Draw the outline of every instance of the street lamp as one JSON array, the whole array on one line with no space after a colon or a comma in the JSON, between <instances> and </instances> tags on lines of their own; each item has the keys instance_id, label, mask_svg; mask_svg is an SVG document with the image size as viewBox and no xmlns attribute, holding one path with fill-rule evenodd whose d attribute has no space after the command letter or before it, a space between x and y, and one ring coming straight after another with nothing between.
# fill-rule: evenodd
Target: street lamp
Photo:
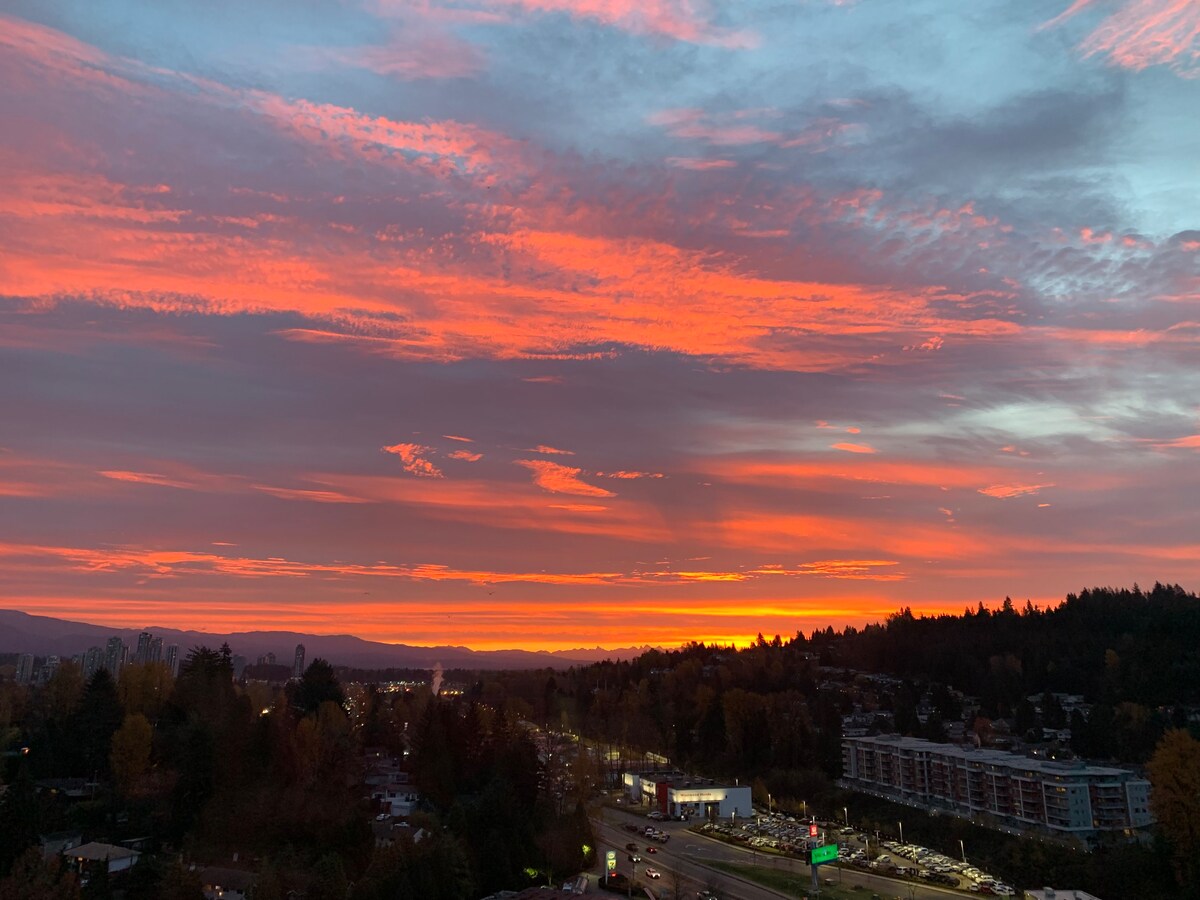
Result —
<instances>
[{"instance_id":1,"label":"street lamp","mask_svg":"<svg viewBox=\"0 0 1200 900\"><path fill-rule=\"evenodd\" d=\"M807 816L806 804L806 800L802 800L802 818L806 818Z\"/></svg>"},{"instance_id":2,"label":"street lamp","mask_svg":"<svg viewBox=\"0 0 1200 900\"><path fill-rule=\"evenodd\" d=\"M849 824L848 809L847 807L843 807L844 816L844 820L848 826Z\"/></svg>"},{"instance_id":3,"label":"street lamp","mask_svg":"<svg viewBox=\"0 0 1200 900\"><path fill-rule=\"evenodd\" d=\"M898 822L899 828L900 843L904 845L903 826L902 822Z\"/></svg>"},{"instance_id":4,"label":"street lamp","mask_svg":"<svg viewBox=\"0 0 1200 900\"><path fill-rule=\"evenodd\" d=\"M962 839L959 839L961 854L962 852L962 859L964 864L967 864L967 859L965 853L965 847Z\"/></svg>"}]
</instances>

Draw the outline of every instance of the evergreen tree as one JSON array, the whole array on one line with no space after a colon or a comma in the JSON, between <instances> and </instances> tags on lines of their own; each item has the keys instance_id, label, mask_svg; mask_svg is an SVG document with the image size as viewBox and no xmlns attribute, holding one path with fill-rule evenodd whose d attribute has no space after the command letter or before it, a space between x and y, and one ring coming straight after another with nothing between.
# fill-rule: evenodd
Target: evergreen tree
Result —
<instances>
[{"instance_id":1,"label":"evergreen tree","mask_svg":"<svg viewBox=\"0 0 1200 900\"><path fill-rule=\"evenodd\" d=\"M84 691L78 708L72 718L70 729L80 753L81 774L91 777L105 775L110 771L109 759L112 737L122 724L124 716L116 685L107 670L100 668L89 681Z\"/></svg>"},{"instance_id":2,"label":"evergreen tree","mask_svg":"<svg viewBox=\"0 0 1200 900\"><path fill-rule=\"evenodd\" d=\"M0 798L0 876L8 875L17 859L29 848L37 846L39 831L39 812L34 783L28 762L23 759L16 778Z\"/></svg>"},{"instance_id":3,"label":"evergreen tree","mask_svg":"<svg viewBox=\"0 0 1200 900\"><path fill-rule=\"evenodd\" d=\"M289 686L289 697L292 707L304 715L315 713L320 707L322 703L331 702L341 708L345 702L344 693L332 667L325 659L317 658L308 667L299 681Z\"/></svg>"}]
</instances>

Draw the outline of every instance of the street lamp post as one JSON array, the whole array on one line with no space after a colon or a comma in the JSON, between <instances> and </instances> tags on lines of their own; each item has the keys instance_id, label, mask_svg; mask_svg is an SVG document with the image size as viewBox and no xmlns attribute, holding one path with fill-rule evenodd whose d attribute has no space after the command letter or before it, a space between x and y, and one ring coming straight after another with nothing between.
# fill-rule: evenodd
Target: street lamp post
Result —
<instances>
[{"instance_id":1,"label":"street lamp post","mask_svg":"<svg viewBox=\"0 0 1200 900\"><path fill-rule=\"evenodd\" d=\"M903 826L902 821L898 822L899 828L900 843L904 845Z\"/></svg>"},{"instance_id":2,"label":"street lamp post","mask_svg":"<svg viewBox=\"0 0 1200 900\"><path fill-rule=\"evenodd\" d=\"M843 807L844 816L844 820L848 826L849 824L848 807Z\"/></svg>"},{"instance_id":3,"label":"street lamp post","mask_svg":"<svg viewBox=\"0 0 1200 900\"><path fill-rule=\"evenodd\" d=\"M802 818L807 818L806 800L802 800Z\"/></svg>"},{"instance_id":4,"label":"street lamp post","mask_svg":"<svg viewBox=\"0 0 1200 900\"><path fill-rule=\"evenodd\" d=\"M965 847L962 839L959 839L960 847L963 863L966 864L967 860L965 853Z\"/></svg>"}]
</instances>

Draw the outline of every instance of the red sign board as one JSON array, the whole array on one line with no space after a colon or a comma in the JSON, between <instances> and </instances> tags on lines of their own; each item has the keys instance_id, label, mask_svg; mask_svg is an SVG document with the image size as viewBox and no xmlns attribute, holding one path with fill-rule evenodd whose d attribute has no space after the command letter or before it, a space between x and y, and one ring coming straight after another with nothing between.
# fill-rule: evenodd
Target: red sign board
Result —
<instances>
[{"instance_id":1,"label":"red sign board","mask_svg":"<svg viewBox=\"0 0 1200 900\"><path fill-rule=\"evenodd\" d=\"M812 822L809 826L809 836L814 838L818 836L818 825Z\"/></svg>"}]
</instances>

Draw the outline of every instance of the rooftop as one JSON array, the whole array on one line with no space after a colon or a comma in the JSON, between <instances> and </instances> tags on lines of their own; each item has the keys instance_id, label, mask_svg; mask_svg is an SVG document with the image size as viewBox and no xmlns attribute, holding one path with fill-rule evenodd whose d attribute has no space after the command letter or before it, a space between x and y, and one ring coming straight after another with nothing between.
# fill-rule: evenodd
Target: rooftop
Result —
<instances>
[{"instance_id":1,"label":"rooftop","mask_svg":"<svg viewBox=\"0 0 1200 900\"><path fill-rule=\"evenodd\" d=\"M847 739L859 744L867 743L922 752L935 752L939 755L953 757L1010 768L1020 768L1048 775L1127 776L1131 770L1112 767L1093 766L1079 761L1062 762L1025 756L1021 754L954 744L943 744L921 739L896 735L879 735Z\"/></svg>"}]
</instances>

